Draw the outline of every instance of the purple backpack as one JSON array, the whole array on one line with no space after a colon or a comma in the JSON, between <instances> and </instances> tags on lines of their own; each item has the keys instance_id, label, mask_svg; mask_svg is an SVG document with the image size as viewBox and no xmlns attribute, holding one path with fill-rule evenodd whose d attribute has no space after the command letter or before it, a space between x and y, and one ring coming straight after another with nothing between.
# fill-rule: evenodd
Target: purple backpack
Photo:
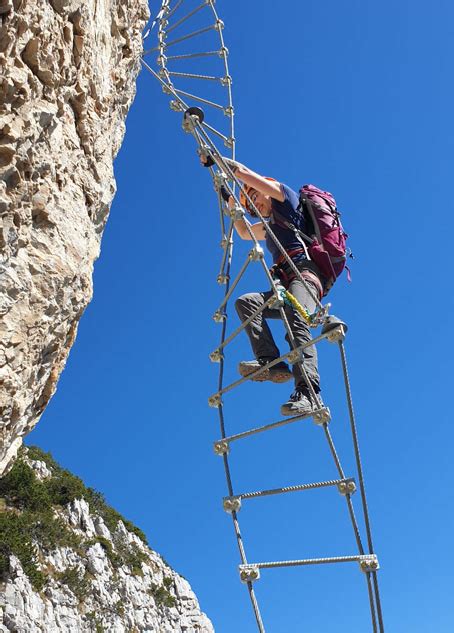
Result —
<instances>
[{"instance_id":1,"label":"purple backpack","mask_svg":"<svg viewBox=\"0 0 454 633\"><path fill-rule=\"evenodd\" d=\"M279 214L274 213L279 224L283 224L294 231L299 240L304 242L310 257L317 266L325 279L325 296L345 267L347 254L346 240L348 236L344 231L340 221L340 217L335 200L331 193L322 190L313 185L309 184L301 187L299 192L300 198L300 204L299 208L303 213L308 234L303 233ZM347 266L348 277L350 281L350 274Z\"/></svg>"}]
</instances>

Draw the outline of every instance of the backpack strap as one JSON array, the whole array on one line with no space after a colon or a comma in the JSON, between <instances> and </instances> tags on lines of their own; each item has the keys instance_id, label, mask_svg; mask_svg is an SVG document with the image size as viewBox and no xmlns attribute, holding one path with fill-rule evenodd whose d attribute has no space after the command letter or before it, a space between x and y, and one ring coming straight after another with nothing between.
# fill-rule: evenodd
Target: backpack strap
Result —
<instances>
[{"instance_id":1,"label":"backpack strap","mask_svg":"<svg viewBox=\"0 0 454 633\"><path fill-rule=\"evenodd\" d=\"M287 220L284 216L277 211L273 209L272 213L273 219L278 225L283 226L288 229L293 231L297 240L302 245L307 259L311 262L311 258L308 251L307 244L312 245L313 239L308 236L304 233L295 227L295 225Z\"/></svg>"},{"instance_id":2,"label":"backpack strap","mask_svg":"<svg viewBox=\"0 0 454 633\"><path fill-rule=\"evenodd\" d=\"M313 239L300 230L296 228L294 224L288 221L282 214L277 211L273 209L272 214L273 220L277 220L276 224L283 226L288 229L292 230L295 234L300 242L303 240L306 243L310 245L313 243Z\"/></svg>"}]
</instances>

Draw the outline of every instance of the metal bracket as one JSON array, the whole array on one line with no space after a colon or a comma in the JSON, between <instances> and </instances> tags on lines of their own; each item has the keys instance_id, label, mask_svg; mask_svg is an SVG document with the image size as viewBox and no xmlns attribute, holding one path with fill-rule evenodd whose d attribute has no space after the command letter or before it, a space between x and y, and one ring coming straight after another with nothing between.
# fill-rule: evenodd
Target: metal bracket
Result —
<instances>
[{"instance_id":1,"label":"metal bracket","mask_svg":"<svg viewBox=\"0 0 454 633\"><path fill-rule=\"evenodd\" d=\"M240 565L239 568L240 582L245 583L253 582L260 579L260 569L256 566L250 565L252 566L246 565Z\"/></svg>"},{"instance_id":2,"label":"metal bracket","mask_svg":"<svg viewBox=\"0 0 454 633\"><path fill-rule=\"evenodd\" d=\"M162 91L165 93L163 94L171 95L173 94L172 91L167 84L163 84L162 87Z\"/></svg>"},{"instance_id":3,"label":"metal bracket","mask_svg":"<svg viewBox=\"0 0 454 633\"><path fill-rule=\"evenodd\" d=\"M353 494L356 490L356 484L353 478L350 478L345 481L338 484L337 485L338 490L341 495L345 496L348 494Z\"/></svg>"},{"instance_id":4,"label":"metal bracket","mask_svg":"<svg viewBox=\"0 0 454 633\"><path fill-rule=\"evenodd\" d=\"M214 408L218 408L221 406L222 402L221 396L218 394L214 394L208 398L208 402L209 406Z\"/></svg>"},{"instance_id":5,"label":"metal bracket","mask_svg":"<svg viewBox=\"0 0 454 633\"><path fill-rule=\"evenodd\" d=\"M217 283L220 285L226 285L230 278L230 276L224 273L220 273L217 277Z\"/></svg>"},{"instance_id":6,"label":"metal bracket","mask_svg":"<svg viewBox=\"0 0 454 633\"><path fill-rule=\"evenodd\" d=\"M236 496L231 496L229 497L224 497L223 500L223 508L227 513L231 514L234 512L238 512L241 508L241 498Z\"/></svg>"},{"instance_id":7,"label":"metal bracket","mask_svg":"<svg viewBox=\"0 0 454 633\"><path fill-rule=\"evenodd\" d=\"M228 75L224 76L225 77L220 78L220 82L222 86L228 86L232 84L232 77Z\"/></svg>"},{"instance_id":8,"label":"metal bracket","mask_svg":"<svg viewBox=\"0 0 454 633\"><path fill-rule=\"evenodd\" d=\"M219 57L223 57L224 55L228 56L229 55L229 51L227 47L223 46L219 49L218 53Z\"/></svg>"},{"instance_id":9,"label":"metal bracket","mask_svg":"<svg viewBox=\"0 0 454 633\"><path fill-rule=\"evenodd\" d=\"M240 205L235 204L230 210L227 206L225 212L234 222L238 220L243 219L245 215L245 213L243 209Z\"/></svg>"},{"instance_id":10,"label":"metal bracket","mask_svg":"<svg viewBox=\"0 0 454 633\"><path fill-rule=\"evenodd\" d=\"M329 332L327 336L327 340L332 343L340 342L344 340L345 338L345 330L343 325L339 325Z\"/></svg>"},{"instance_id":11,"label":"metal bracket","mask_svg":"<svg viewBox=\"0 0 454 633\"><path fill-rule=\"evenodd\" d=\"M157 64L160 66L165 66L167 61L167 57L164 55L159 55L157 58Z\"/></svg>"},{"instance_id":12,"label":"metal bracket","mask_svg":"<svg viewBox=\"0 0 454 633\"><path fill-rule=\"evenodd\" d=\"M220 243L220 245L222 249L226 249L228 246L232 246L233 244L233 239L228 240L227 238L223 238Z\"/></svg>"},{"instance_id":13,"label":"metal bracket","mask_svg":"<svg viewBox=\"0 0 454 633\"><path fill-rule=\"evenodd\" d=\"M224 144L227 148L231 149L234 147L235 139L236 138L230 137L229 137L224 140Z\"/></svg>"},{"instance_id":14,"label":"metal bracket","mask_svg":"<svg viewBox=\"0 0 454 633\"><path fill-rule=\"evenodd\" d=\"M272 309L277 309L284 306L284 300L279 296L281 295L274 295L274 297L270 300L269 307Z\"/></svg>"},{"instance_id":15,"label":"metal bracket","mask_svg":"<svg viewBox=\"0 0 454 633\"><path fill-rule=\"evenodd\" d=\"M218 191L223 187L224 187L227 181L227 177L225 173L221 172L216 172L213 179L214 187L215 190Z\"/></svg>"},{"instance_id":16,"label":"metal bracket","mask_svg":"<svg viewBox=\"0 0 454 633\"><path fill-rule=\"evenodd\" d=\"M228 455L230 452L230 446L228 442L224 440L219 440L221 441L216 441L214 444L214 452L218 455L222 456L224 455Z\"/></svg>"},{"instance_id":17,"label":"metal bracket","mask_svg":"<svg viewBox=\"0 0 454 633\"><path fill-rule=\"evenodd\" d=\"M170 109L176 112L180 112L183 110L183 106L177 101L175 100L171 100L169 104L170 105Z\"/></svg>"},{"instance_id":18,"label":"metal bracket","mask_svg":"<svg viewBox=\"0 0 454 633\"><path fill-rule=\"evenodd\" d=\"M218 349L215 350L209 354L209 357L212 362L220 362L224 357L223 353Z\"/></svg>"},{"instance_id":19,"label":"metal bracket","mask_svg":"<svg viewBox=\"0 0 454 633\"><path fill-rule=\"evenodd\" d=\"M223 108L223 112L225 116L232 117L234 114L234 108L231 106L227 106Z\"/></svg>"},{"instance_id":20,"label":"metal bracket","mask_svg":"<svg viewBox=\"0 0 454 633\"><path fill-rule=\"evenodd\" d=\"M195 128L195 126L194 122L191 117L188 117L183 120L182 127L182 129L187 133L193 133Z\"/></svg>"},{"instance_id":21,"label":"metal bracket","mask_svg":"<svg viewBox=\"0 0 454 633\"><path fill-rule=\"evenodd\" d=\"M359 561L359 565L362 572L367 573L373 572L377 571L380 567L377 556L375 555L366 555L361 557Z\"/></svg>"},{"instance_id":22,"label":"metal bracket","mask_svg":"<svg viewBox=\"0 0 454 633\"><path fill-rule=\"evenodd\" d=\"M227 316L220 311L218 310L214 313L213 318L213 320L217 323L222 323L225 319L226 317Z\"/></svg>"},{"instance_id":23,"label":"metal bracket","mask_svg":"<svg viewBox=\"0 0 454 633\"><path fill-rule=\"evenodd\" d=\"M197 150L197 153L199 157L207 158L211 155L209 146L205 145L201 145Z\"/></svg>"},{"instance_id":24,"label":"metal bracket","mask_svg":"<svg viewBox=\"0 0 454 633\"><path fill-rule=\"evenodd\" d=\"M301 352L298 350L294 350L287 355L287 359L290 364L294 364L298 362L302 359Z\"/></svg>"},{"instance_id":25,"label":"metal bracket","mask_svg":"<svg viewBox=\"0 0 454 633\"><path fill-rule=\"evenodd\" d=\"M328 341L333 342L340 342L344 340L348 327L346 324L337 317L333 315L330 315L325 318L321 334L327 334Z\"/></svg>"},{"instance_id":26,"label":"metal bracket","mask_svg":"<svg viewBox=\"0 0 454 633\"><path fill-rule=\"evenodd\" d=\"M331 416L329 408L325 407L324 407L313 414L313 420L315 424L321 426L324 424L328 424L331 420Z\"/></svg>"},{"instance_id":27,"label":"metal bracket","mask_svg":"<svg viewBox=\"0 0 454 633\"><path fill-rule=\"evenodd\" d=\"M249 253L249 258L253 261L260 261L264 256L264 252L263 248L259 245L258 244L253 247Z\"/></svg>"},{"instance_id":28,"label":"metal bracket","mask_svg":"<svg viewBox=\"0 0 454 633\"><path fill-rule=\"evenodd\" d=\"M219 32L224 29L224 23L221 19L217 19L215 25L215 29Z\"/></svg>"}]
</instances>

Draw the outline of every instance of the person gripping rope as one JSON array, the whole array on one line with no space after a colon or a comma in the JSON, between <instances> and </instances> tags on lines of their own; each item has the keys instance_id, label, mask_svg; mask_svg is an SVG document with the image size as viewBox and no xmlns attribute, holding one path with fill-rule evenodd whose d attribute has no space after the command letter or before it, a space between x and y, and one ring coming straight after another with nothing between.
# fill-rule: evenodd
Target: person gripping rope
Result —
<instances>
[{"instance_id":1,"label":"person gripping rope","mask_svg":"<svg viewBox=\"0 0 454 633\"><path fill-rule=\"evenodd\" d=\"M241 239L252 240L251 232L258 241L264 241L273 258L273 274L310 315L316 308L315 296L319 301L324 291L324 279L318 268L309 257L307 250L291 229L275 221L273 212L305 233L305 219L299 208L300 202L298 194L288 186L273 179L262 176L236 161L224 159L239 180L244 183L240 195L240 202L252 218L256 215L246 196L250 199L262 216L269 224L277 238L300 272L304 282L298 279L274 242L266 231L261 221L251 224L248 229L244 219L236 220L234 226ZM245 328L249 338L255 359L241 362L238 369L241 376L246 377L281 355L266 320L280 318L280 311L266 306ZM281 414L286 416L310 413L317 405L312 399L310 390L304 380L298 364L294 363L293 370L295 388L288 401L281 406ZM236 300L235 306L242 323L262 306L274 293L270 291L243 294ZM302 345L312 339L308 324L293 306L285 304L284 308L296 346ZM309 346L303 350L303 365L316 394L320 394L320 383L315 346ZM259 374L255 380L260 381L269 380L276 383L286 382L293 377L287 363L281 362ZM209 166L213 164L211 157L201 156L202 165ZM288 333L285 340L290 344ZM233 197L228 203L233 205Z\"/></svg>"}]
</instances>

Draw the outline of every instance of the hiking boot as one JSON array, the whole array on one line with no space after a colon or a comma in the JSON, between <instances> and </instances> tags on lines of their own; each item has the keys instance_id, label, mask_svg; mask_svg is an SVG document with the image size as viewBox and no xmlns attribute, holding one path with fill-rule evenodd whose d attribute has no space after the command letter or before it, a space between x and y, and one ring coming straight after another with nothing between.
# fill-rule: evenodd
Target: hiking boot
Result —
<instances>
[{"instance_id":1,"label":"hiking boot","mask_svg":"<svg viewBox=\"0 0 454 633\"><path fill-rule=\"evenodd\" d=\"M303 387L297 386L287 402L284 403L281 407L281 414L284 416L292 416L309 414L318 409L318 404L313 403L309 390L304 385ZM317 394L320 399L321 400L319 394Z\"/></svg>"},{"instance_id":2,"label":"hiking boot","mask_svg":"<svg viewBox=\"0 0 454 633\"><path fill-rule=\"evenodd\" d=\"M292 374L286 363L281 362L265 370L253 380L261 382L266 381L271 381L275 383L281 383L286 382L292 378ZM238 370L241 376L246 377L258 370L265 365L274 359L267 359L261 358L257 360L247 361L243 361L239 363Z\"/></svg>"}]
</instances>

